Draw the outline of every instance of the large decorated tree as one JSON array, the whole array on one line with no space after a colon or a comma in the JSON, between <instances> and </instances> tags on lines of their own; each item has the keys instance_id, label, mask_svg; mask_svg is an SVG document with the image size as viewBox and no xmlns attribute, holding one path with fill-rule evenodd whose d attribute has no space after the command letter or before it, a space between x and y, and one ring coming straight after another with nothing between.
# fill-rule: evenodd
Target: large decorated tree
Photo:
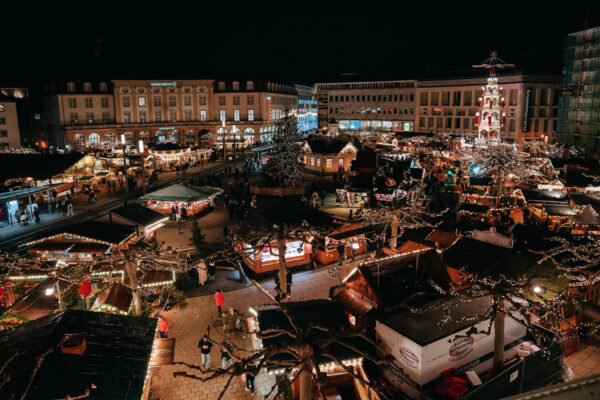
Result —
<instances>
[{"instance_id":1,"label":"large decorated tree","mask_svg":"<svg viewBox=\"0 0 600 400\"><path fill-rule=\"evenodd\" d=\"M277 121L275 128L275 133L273 138L274 146L274 152L270 156L265 169L266 176L280 184L284 184L289 187L295 186L302 175L299 162L301 155L300 133L298 129L296 117L292 114L289 108L285 108L283 117Z\"/></svg>"}]
</instances>

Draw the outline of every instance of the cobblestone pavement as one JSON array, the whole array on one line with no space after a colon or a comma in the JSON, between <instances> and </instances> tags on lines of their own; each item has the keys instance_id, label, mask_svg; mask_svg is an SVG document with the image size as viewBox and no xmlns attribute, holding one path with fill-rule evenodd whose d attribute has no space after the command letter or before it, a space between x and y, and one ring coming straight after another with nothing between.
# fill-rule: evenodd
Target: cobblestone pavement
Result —
<instances>
[{"instance_id":1,"label":"cobblestone pavement","mask_svg":"<svg viewBox=\"0 0 600 400\"><path fill-rule=\"evenodd\" d=\"M574 374L573 379L575 379L596 374L600 374L600 348L596 346L591 346L588 345L580 347L579 351L564 359L566 365L570 367Z\"/></svg>"},{"instance_id":2,"label":"cobblestone pavement","mask_svg":"<svg viewBox=\"0 0 600 400\"><path fill-rule=\"evenodd\" d=\"M197 344L210 322L217 317L217 310L212 295L187 299L185 307L172 310L165 313L170 325L170 337L176 337L175 360L197 365L201 365L201 356ZM185 371L193 375L199 372L180 365L162 366L152 381L151 388L152 392L151 399L172 400L186 399L215 400L223 388L228 377L221 377L205 382L183 377L173 377L174 371ZM330 287L339 283L339 278L330 276L327 269L294 274L291 301L301 301L328 297ZM247 315L249 306L268 304L269 299L254 286L225 293L224 307L234 307ZM239 377L234 377L223 399L253 399L252 395L244 389L244 385ZM269 391L274 381L267 373L261 372L255 382L256 386L255 397L262 399ZM229 338L235 343L246 348L251 348L249 336L241 333L228 333ZM218 346L212 346L211 363L212 368L220 366L221 361ZM264 288L274 294L274 281L263 282ZM220 335L215 336L214 330L211 330L211 337L216 340ZM347 266L348 272L358 261Z\"/></svg>"}]
</instances>

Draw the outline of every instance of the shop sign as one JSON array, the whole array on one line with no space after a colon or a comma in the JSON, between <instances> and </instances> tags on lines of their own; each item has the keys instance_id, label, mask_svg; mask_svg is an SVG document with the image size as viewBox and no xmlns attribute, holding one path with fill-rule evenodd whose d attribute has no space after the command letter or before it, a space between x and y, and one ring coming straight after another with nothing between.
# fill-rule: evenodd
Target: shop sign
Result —
<instances>
[{"instance_id":1,"label":"shop sign","mask_svg":"<svg viewBox=\"0 0 600 400\"><path fill-rule=\"evenodd\" d=\"M524 132L528 132L530 127L530 101L532 89L530 87L526 89L525 96L523 115L522 126L522 131Z\"/></svg>"}]
</instances>

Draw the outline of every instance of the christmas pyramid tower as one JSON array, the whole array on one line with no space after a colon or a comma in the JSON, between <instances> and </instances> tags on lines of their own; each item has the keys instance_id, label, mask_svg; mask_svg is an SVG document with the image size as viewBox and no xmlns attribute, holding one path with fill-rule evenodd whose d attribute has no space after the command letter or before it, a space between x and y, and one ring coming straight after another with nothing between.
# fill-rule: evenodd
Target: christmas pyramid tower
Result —
<instances>
[{"instance_id":1,"label":"christmas pyramid tower","mask_svg":"<svg viewBox=\"0 0 600 400\"><path fill-rule=\"evenodd\" d=\"M512 64L507 64L497 56L496 52L491 52L490 57L481 64L472 66L478 68L488 68L490 71L490 75L487 79L487 84L483 86L481 96L479 99L479 110L476 114L475 121L475 125L478 129L478 136L477 140L479 143L498 142L501 140L501 128L503 127L505 120L503 89L498 83L498 79L494 69L515 66Z\"/></svg>"}]
</instances>

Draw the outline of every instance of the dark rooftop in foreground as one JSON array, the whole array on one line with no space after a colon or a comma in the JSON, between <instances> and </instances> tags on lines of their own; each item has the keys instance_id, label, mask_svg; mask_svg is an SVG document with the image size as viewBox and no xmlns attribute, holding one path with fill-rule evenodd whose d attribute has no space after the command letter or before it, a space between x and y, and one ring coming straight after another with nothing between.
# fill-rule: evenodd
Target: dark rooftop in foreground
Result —
<instances>
[{"instance_id":1,"label":"dark rooftop in foreground","mask_svg":"<svg viewBox=\"0 0 600 400\"><path fill-rule=\"evenodd\" d=\"M22 154L4 153L0 154L0 180L15 178L24 178L47 179L62 173L83 158L84 154L76 152L72 152L67 154Z\"/></svg>"},{"instance_id":2,"label":"dark rooftop in foreground","mask_svg":"<svg viewBox=\"0 0 600 400\"><path fill-rule=\"evenodd\" d=\"M165 219L164 215L156 211L138 203L130 203L110 211L110 212L139 225L147 227Z\"/></svg>"},{"instance_id":3,"label":"dark rooftop in foreground","mask_svg":"<svg viewBox=\"0 0 600 400\"><path fill-rule=\"evenodd\" d=\"M9 378L0 387L0 399L21 398L25 400L42 399L63 399L67 396L80 396L89 388L93 394L89 398L100 399L139 400L142 396L148 364L150 360L155 333L156 319L124 316L104 313L71 310L42 318L2 332L0 336L0 365L4 366L3 376ZM84 333L87 347L83 355L63 354L60 345L66 334ZM91 389L92 383L97 388ZM39 368L35 367L39 361Z\"/></svg>"},{"instance_id":4,"label":"dark rooftop in foreground","mask_svg":"<svg viewBox=\"0 0 600 400\"><path fill-rule=\"evenodd\" d=\"M347 140L336 138L310 138L307 142L313 154L329 155L333 154L337 154L350 142Z\"/></svg>"}]
</instances>

